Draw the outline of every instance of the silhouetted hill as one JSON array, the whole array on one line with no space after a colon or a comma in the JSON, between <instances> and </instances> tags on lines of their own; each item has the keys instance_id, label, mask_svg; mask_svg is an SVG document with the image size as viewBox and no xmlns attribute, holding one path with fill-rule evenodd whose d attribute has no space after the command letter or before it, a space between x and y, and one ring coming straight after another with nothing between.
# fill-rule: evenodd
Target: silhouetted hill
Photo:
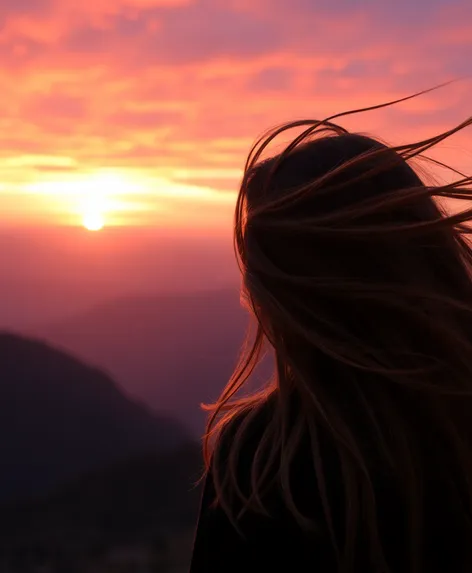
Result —
<instances>
[{"instance_id":1,"label":"silhouetted hill","mask_svg":"<svg viewBox=\"0 0 472 573\"><path fill-rule=\"evenodd\" d=\"M141 456L90 474L67 485L54 494L24 505L11 505L0 508L0 562L7 563L16 571L44 563L55 564L52 570L56 571L59 564L72 573L71 566L82 572L91 564L102 560L116 548L138 547L152 549L158 559L164 559L171 543L182 533L190 532L190 541L197 514L201 489L195 485L201 473L201 452L198 445L189 443L168 454ZM181 550L190 551L191 543ZM155 568L162 573L165 568Z\"/></svg>"},{"instance_id":2,"label":"silhouetted hill","mask_svg":"<svg viewBox=\"0 0 472 573\"><path fill-rule=\"evenodd\" d=\"M140 453L170 450L186 440L185 432L178 423L152 413L143 406L127 398L106 374L40 342L5 333L0 333L0 499L7 500L13 497L31 496L38 492L49 490L63 481L92 470Z\"/></svg>"},{"instance_id":3,"label":"silhouetted hill","mask_svg":"<svg viewBox=\"0 0 472 573\"><path fill-rule=\"evenodd\" d=\"M129 548L153 555L156 564L152 571L163 573L177 561L185 565L188 561L200 497L200 487L195 485L201 473L201 451L197 444L190 442L172 452L141 456L86 475L61 488L53 494L23 505L13 504L0 507L0 564L9 571L37 571L37 566L48 566L48 571L86 572L90 570L107 571L106 558L117 551L129 553ZM172 555L172 546L177 544L177 555ZM138 566L131 563L131 571L138 571ZM125 563L120 561L121 572Z\"/></svg>"},{"instance_id":4,"label":"silhouetted hill","mask_svg":"<svg viewBox=\"0 0 472 573\"><path fill-rule=\"evenodd\" d=\"M203 415L199 410L199 403L215 399L226 383L236 363L248 320L247 313L240 307L238 289L170 296L140 297L118 299L57 324L35 329L40 336L109 371L119 384L154 407L170 413L196 433L202 432Z\"/></svg>"}]
</instances>

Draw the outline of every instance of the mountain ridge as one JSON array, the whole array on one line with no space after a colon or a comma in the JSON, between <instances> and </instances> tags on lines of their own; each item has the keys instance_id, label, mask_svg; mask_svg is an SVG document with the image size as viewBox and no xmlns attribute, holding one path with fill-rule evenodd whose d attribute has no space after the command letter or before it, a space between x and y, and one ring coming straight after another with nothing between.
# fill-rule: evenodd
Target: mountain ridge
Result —
<instances>
[{"instance_id":1,"label":"mountain ridge","mask_svg":"<svg viewBox=\"0 0 472 573\"><path fill-rule=\"evenodd\" d=\"M200 411L199 405L216 399L230 377L236 364L249 319L248 314L240 305L238 289L226 288L194 293L121 297L97 306L66 320L34 328L32 333L107 371L126 392L158 410L169 413L181 422L195 437L203 431L205 415Z\"/></svg>"},{"instance_id":2,"label":"mountain ridge","mask_svg":"<svg viewBox=\"0 0 472 573\"><path fill-rule=\"evenodd\" d=\"M160 416L145 406L127 397L107 374L38 339L0 331L0 369L2 373L0 384L0 500L19 498L50 490L66 480L96 468L139 454L168 451L187 441L189 435L180 424L167 416Z\"/></svg>"}]
</instances>

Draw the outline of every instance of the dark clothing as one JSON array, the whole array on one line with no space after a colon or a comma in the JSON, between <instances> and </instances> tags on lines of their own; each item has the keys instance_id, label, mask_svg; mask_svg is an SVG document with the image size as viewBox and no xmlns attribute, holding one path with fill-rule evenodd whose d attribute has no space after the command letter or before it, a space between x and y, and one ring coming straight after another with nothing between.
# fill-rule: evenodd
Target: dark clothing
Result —
<instances>
[{"instance_id":1,"label":"dark clothing","mask_svg":"<svg viewBox=\"0 0 472 573\"><path fill-rule=\"evenodd\" d=\"M235 529L221 510L209 507L214 499L211 477L207 481L202 502L202 508L197 531L191 569L191 573L236 573L253 572L262 573L318 571L335 571L333 557L328 540L321 537L317 540L304 537L296 527L288 521L284 522L256 515L242 521L241 528L244 534L244 539Z\"/></svg>"},{"instance_id":2,"label":"dark clothing","mask_svg":"<svg viewBox=\"0 0 472 573\"><path fill-rule=\"evenodd\" d=\"M235 529L221 508L214 505L215 495L211 472L205 484L190 573L276 573L337 573L335 553L324 519L314 471L311 467L309 453L305 451L295 460L292 475L292 488L297 506L321 526L316 533L307 533L299 527L281 502L281 495L274 490L267 499L271 514L270 518L253 513L246 514L238 525L242 535ZM442 494L441 482L432 475L426 486L426 500L431 501L425 513L426 523L424 551L424 573L471 573L464 568L465 551L472 546L472 539L466 539L462 522ZM375 486L378 504L378 519L383 546L392 573L408 573L407 559L409 544L406 513L399 492L386 477L379 477ZM328 495L335 519L334 525L337 539L343 541L345 503L340 471L334 452L325 444L324 461L327 477ZM261 425L250 432L254 442L243 448L238 469L241 484L248 484L252 454L260 436ZM355 571L361 573L376 573L369 564L367 544L360 534L357 545ZM258 421L263 425L269 412L262 411Z\"/></svg>"}]
</instances>

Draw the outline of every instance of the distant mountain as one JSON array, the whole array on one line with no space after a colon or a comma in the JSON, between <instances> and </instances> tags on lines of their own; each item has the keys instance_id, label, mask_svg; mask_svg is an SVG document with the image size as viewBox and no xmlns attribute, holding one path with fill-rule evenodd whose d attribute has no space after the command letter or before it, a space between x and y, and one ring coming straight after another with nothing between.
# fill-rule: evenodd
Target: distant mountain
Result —
<instances>
[{"instance_id":1,"label":"distant mountain","mask_svg":"<svg viewBox=\"0 0 472 573\"><path fill-rule=\"evenodd\" d=\"M15 229L2 226L0 233L0 329L21 331L33 324L47 324L84 311L92 306L150 288L152 293L189 292L221 288L225 285L238 285L239 273L235 263L230 229L221 233L194 230L190 236L179 229L168 229L153 227L108 226L98 233L90 233L79 227L46 225L36 227L29 225Z\"/></svg>"},{"instance_id":2,"label":"distant mountain","mask_svg":"<svg viewBox=\"0 0 472 573\"><path fill-rule=\"evenodd\" d=\"M89 474L66 485L53 494L22 505L11 504L0 507L0 563L7 564L7 571L36 571L41 564L53 571L81 572L90 570L95 563L98 571L108 571L104 564L107 556L118 550L137 547L147 551L152 550L161 565L154 570L164 573L163 558L170 562L172 556L168 555L171 544L183 534L187 534L187 541L179 550L178 560L188 560L200 497L200 487L196 485L202 469L200 446L190 442L167 454L141 456Z\"/></svg>"},{"instance_id":3,"label":"distant mountain","mask_svg":"<svg viewBox=\"0 0 472 573\"><path fill-rule=\"evenodd\" d=\"M34 332L45 339L110 372L116 381L127 390L161 411L172 413L194 433L201 433L204 418L199 408L199 403L214 400L227 382L236 363L248 321L248 313L241 308L237 289L200 293L118 299L56 324L37 328Z\"/></svg>"},{"instance_id":4,"label":"distant mountain","mask_svg":"<svg viewBox=\"0 0 472 573\"><path fill-rule=\"evenodd\" d=\"M0 334L0 501L29 496L50 490L66 480L138 454L171 450L186 441L186 433L178 423L154 413L125 395L106 374L38 341L24 338L7 333Z\"/></svg>"}]
</instances>

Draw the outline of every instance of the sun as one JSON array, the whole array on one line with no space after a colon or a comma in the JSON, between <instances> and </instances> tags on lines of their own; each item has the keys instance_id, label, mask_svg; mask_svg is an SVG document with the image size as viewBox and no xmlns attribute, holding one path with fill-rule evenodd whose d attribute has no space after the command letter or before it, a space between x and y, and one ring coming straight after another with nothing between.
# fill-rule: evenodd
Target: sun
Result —
<instances>
[{"instance_id":1,"label":"sun","mask_svg":"<svg viewBox=\"0 0 472 573\"><path fill-rule=\"evenodd\" d=\"M102 229L105 223L102 213L98 212L90 212L84 214L82 220L83 225L87 230L92 231L98 231Z\"/></svg>"}]
</instances>

